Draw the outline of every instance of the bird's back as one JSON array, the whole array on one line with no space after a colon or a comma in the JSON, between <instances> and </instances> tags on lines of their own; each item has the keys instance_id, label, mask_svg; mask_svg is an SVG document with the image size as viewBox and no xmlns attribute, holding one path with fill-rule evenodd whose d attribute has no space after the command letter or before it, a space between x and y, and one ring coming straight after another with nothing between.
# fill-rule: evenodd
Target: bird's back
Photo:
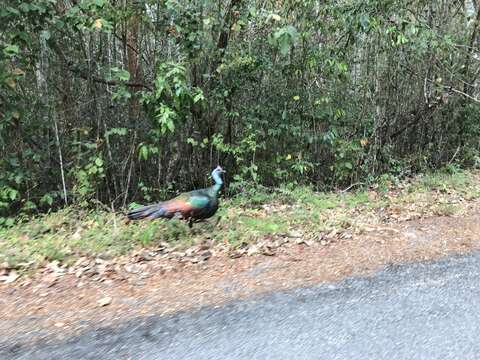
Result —
<instances>
[{"instance_id":1,"label":"bird's back","mask_svg":"<svg viewBox=\"0 0 480 360\"><path fill-rule=\"evenodd\" d=\"M218 201L218 197L212 194L211 188L201 189L192 191L187 193L189 199L189 203L195 208L192 212L192 218L199 219L204 219L210 217L214 215L218 209L219 202Z\"/></svg>"}]
</instances>

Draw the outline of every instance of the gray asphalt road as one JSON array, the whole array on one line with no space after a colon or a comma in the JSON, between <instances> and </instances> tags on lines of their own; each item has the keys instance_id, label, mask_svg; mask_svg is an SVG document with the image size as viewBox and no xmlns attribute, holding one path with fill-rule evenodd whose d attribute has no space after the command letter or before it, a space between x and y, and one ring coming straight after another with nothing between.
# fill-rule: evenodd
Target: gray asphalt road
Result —
<instances>
[{"instance_id":1,"label":"gray asphalt road","mask_svg":"<svg viewBox=\"0 0 480 360\"><path fill-rule=\"evenodd\" d=\"M275 293L245 301L240 301L216 308L206 308L198 312L165 317L140 318L115 328L101 328L60 343L47 343L31 347L0 343L0 359L143 359L180 360L277 359L480 359L480 253L467 256L450 258L439 262L390 267L370 277L349 279L336 284L292 291Z\"/></svg>"}]
</instances>

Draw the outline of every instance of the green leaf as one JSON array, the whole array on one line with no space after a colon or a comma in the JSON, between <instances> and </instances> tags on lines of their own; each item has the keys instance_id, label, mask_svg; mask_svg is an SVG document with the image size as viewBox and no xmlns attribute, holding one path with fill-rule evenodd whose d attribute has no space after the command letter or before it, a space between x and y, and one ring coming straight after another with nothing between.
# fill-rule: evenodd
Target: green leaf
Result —
<instances>
[{"instance_id":1,"label":"green leaf","mask_svg":"<svg viewBox=\"0 0 480 360\"><path fill-rule=\"evenodd\" d=\"M296 41L299 36L297 29L293 26L289 25L290 26L285 27L285 33L287 33L292 39L292 41Z\"/></svg>"},{"instance_id":2,"label":"green leaf","mask_svg":"<svg viewBox=\"0 0 480 360\"><path fill-rule=\"evenodd\" d=\"M17 184L21 184L23 180L23 176L21 175L16 175L14 178L15 183Z\"/></svg>"},{"instance_id":3,"label":"green leaf","mask_svg":"<svg viewBox=\"0 0 480 360\"><path fill-rule=\"evenodd\" d=\"M124 136L127 134L128 130L127 128L111 128L113 129L109 129L106 133L105 131L105 137L109 137L112 135Z\"/></svg>"},{"instance_id":4,"label":"green leaf","mask_svg":"<svg viewBox=\"0 0 480 360\"><path fill-rule=\"evenodd\" d=\"M171 133L172 132L173 132L175 128L174 122L172 121L170 121L167 125L167 126Z\"/></svg>"},{"instance_id":5,"label":"green leaf","mask_svg":"<svg viewBox=\"0 0 480 360\"><path fill-rule=\"evenodd\" d=\"M103 160L101 158L97 158L95 159L95 163L98 167L102 167L103 165Z\"/></svg>"},{"instance_id":6,"label":"green leaf","mask_svg":"<svg viewBox=\"0 0 480 360\"><path fill-rule=\"evenodd\" d=\"M18 191L14 189L10 189L9 192L9 198L12 202L13 201L18 197L16 196L20 193Z\"/></svg>"},{"instance_id":7,"label":"green leaf","mask_svg":"<svg viewBox=\"0 0 480 360\"><path fill-rule=\"evenodd\" d=\"M26 211L30 210L34 210L37 209L37 205L34 202L30 201L26 201L22 208L22 209Z\"/></svg>"},{"instance_id":8,"label":"green leaf","mask_svg":"<svg viewBox=\"0 0 480 360\"><path fill-rule=\"evenodd\" d=\"M404 34L399 33L397 39L397 43L398 45L402 45L408 42L408 40L404 35Z\"/></svg>"},{"instance_id":9,"label":"green leaf","mask_svg":"<svg viewBox=\"0 0 480 360\"><path fill-rule=\"evenodd\" d=\"M49 206L51 206L53 203L53 197L49 194L44 194L40 200L40 204L45 204Z\"/></svg>"},{"instance_id":10,"label":"green leaf","mask_svg":"<svg viewBox=\"0 0 480 360\"><path fill-rule=\"evenodd\" d=\"M123 81L128 81L130 78L130 74L127 70L121 69L117 67L113 67L111 69L114 78Z\"/></svg>"},{"instance_id":11,"label":"green leaf","mask_svg":"<svg viewBox=\"0 0 480 360\"><path fill-rule=\"evenodd\" d=\"M31 10L31 5L26 2L22 2L19 6L19 8L22 12L27 13Z\"/></svg>"},{"instance_id":12,"label":"green leaf","mask_svg":"<svg viewBox=\"0 0 480 360\"><path fill-rule=\"evenodd\" d=\"M288 54L291 48L289 39L285 36L282 36L279 40L279 47L280 53L284 56Z\"/></svg>"},{"instance_id":13,"label":"green leaf","mask_svg":"<svg viewBox=\"0 0 480 360\"><path fill-rule=\"evenodd\" d=\"M203 100L201 101L205 100L203 93L200 89L197 94L194 95L193 100L194 103L198 103L196 102Z\"/></svg>"},{"instance_id":14,"label":"green leaf","mask_svg":"<svg viewBox=\"0 0 480 360\"><path fill-rule=\"evenodd\" d=\"M187 138L187 142L186 140L187 143L192 145L193 146L199 145L198 144L198 143L195 139L191 138Z\"/></svg>"},{"instance_id":15,"label":"green leaf","mask_svg":"<svg viewBox=\"0 0 480 360\"><path fill-rule=\"evenodd\" d=\"M148 158L149 153L147 145L142 145L139 149L139 159L147 160Z\"/></svg>"},{"instance_id":16,"label":"green leaf","mask_svg":"<svg viewBox=\"0 0 480 360\"><path fill-rule=\"evenodd\" d=\"M9 44L4 47L3 52L6 56L11 57L12 57L18 54L19 50L19 48L17 45L11 44Z\"/></svg>"},{"instance_id":17,"label":"green leaf","mask_svg":"<svg viewBox=\"0 0 480 360\"><path fill-rule=\"evenodd\" d=\"M48 41L50 39L51 35L50 31L46 30L43 30L40 34L40 38L46 41Z\"/></svg>"},{"instance_id":18,"label":"green leaf","mask_svg":"<svg viewBox=\"0 0 480 360\"><path fill-rule=\"evenodd\" d=\"M58 29L63 29L65 26L65 22L59 19L56 19L54 23L55 27Z\"/></svg>"}]
</instances>

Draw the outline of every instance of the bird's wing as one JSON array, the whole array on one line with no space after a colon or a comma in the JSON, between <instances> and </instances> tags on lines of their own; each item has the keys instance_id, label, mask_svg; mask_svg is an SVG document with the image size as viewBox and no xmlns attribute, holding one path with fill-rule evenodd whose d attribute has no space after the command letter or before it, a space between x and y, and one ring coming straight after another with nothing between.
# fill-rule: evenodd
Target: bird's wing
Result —
<instances>
[{"instance_id":1,"label":"bird's wing","mask_svg":"<svg viewBox=\"0 0 480 360\"><path fill-rule=\"evenodd\" d=\"M201 209L207 206L211 200L207 195L199 193L190 193L186 201L192 208L193 209Z\"/></svg>"},{"instance_id":2,"label":"bird's wing","mask_svg":"<svg viewBox=\"0 0 480 360\"><path fill-rule=\"evenodd\" d=\"M210 199L205 195L194 193L187 193L165 202L161 203L158 211L152 214L153 217L172 217L179 213L184 217L188 217L192 216L195 212L202 209L208 205Z\"/></svg>"},{"instance_id":3,"label":"bird's wing","mask_svg":"<svg viewBox=\"0 0 480 360\"><path fill-rule=\"evenodd\" d=\"M153 219L162 217L163 218L171 218L178 215L182 217L190 217L199 211L208 206L210 199L208 196L197 192L191 192L182 194L170 200L156 204L147 206L132 210L128 213L128 217L132 220L146 218Z\"/></svg>"}]
</instances>

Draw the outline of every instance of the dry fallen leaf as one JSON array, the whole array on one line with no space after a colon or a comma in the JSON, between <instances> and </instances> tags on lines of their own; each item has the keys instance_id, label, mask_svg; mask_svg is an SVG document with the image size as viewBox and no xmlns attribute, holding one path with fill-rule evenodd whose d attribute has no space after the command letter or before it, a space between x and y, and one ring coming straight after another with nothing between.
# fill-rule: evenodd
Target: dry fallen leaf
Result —
<instances>
[{"instance_id":1,"label":"dry fallen leaf","mask_svg":"<svg viewBox=\"0 0 480 360\"><path fill-rule=\"evenodd\" d=\"M290 231L287 235L288 237L295 238L300 238L302 237L302 233L300 231L294 230L292 231Z\"/></svg>"},{"instance_id":2,"label":"dry fallen leaf","mask_svg":"<svg viewBox=\"0 0 480 360\"><path fill-rule=\"evenodd\" d=\"M301 245L301 244L305 244L305 239L303 238L297 238L295 241L296 244Z\"/></svg>"},{"instance_id":3,"label":"dry fallen leaf","mask_svg":"<svg viewBox=\"0 0 480 360\"><path fill-rule=\"evenodd\" d=\"M81 233L82 229L80 228L78 228L72 236L73 241L74 240L78 240L77 241L81 239Z\"/></svg>"},{"instance_id":4,"label":"dry fallen leaf","mask_svg":"<svg viewBox=\"0 0 480 360\"><path fill-rule=\"evenodd\" d=\"M60 267L60 264L58 260L56 260L51 262L47 265L47 269L51 270L53 273L58 274L62 274L66 272L65 268Z\"/></svg>"},{"instance_id":5,"label":"dry fallen leaf","mask_svg":"<svg viewBox=\"0 0 480 360\"><path fill-rule=\"evenodd\" d=\"M275 256L275 251L271 248L268 246L263 246L261 250L262 255L269 256Z\"/></svg>"},{"instance_id":6,"label":"dry fallen leaf","mask_svg":"<svg viewBox=\"0 0 480 360\"><path fill-rule=\"evenodd\" d=\"M106 306L110 304L111 304L112 300L112 298L110 297L105 297L97 301L97 304L101 307Z\"/></svg>"},{"instance_id":7,"label":"dry fallen leaf","mask_svg":"<svg viewBox=\"0 0 480 360\"><path fill-rule=\"evenodd\" d=\"M15 75L19 76L23 76L25 75L25 71L23 71L23 70L19 68L16 68L11 72Z\"/></svg>"},{"instance_id":8,"label":"dry fallen leaf","mask_svg":"<svg viewBox=\"0 0 480 360\"><path fill-rule=\"evenodd\" d=\"M259 253L259 247L255 245L251 245L251 247L250 245L247 251L247 255L250 256L254 255Z\"/></svg>"},{"instance_id":9,"label":"dry fallen leaf","mask_svg":"<svg viewBox=\"0 0 480 360\"><path fill-rule=\"evenodd\" d=\"M200 260L202 261L206 261L213 255L211 251L207 250L205 251L203 251L200 255Z\"/></svg>"},{"instance_id":10,"label":"dry fallen leaf","mask_svg":"<svg viewBox=\"0 0 480 360\"><path fill-rule=\"evenodd\" d=\"M100 30L102 27L102 19L96 19L94 23L95 28L98 30Z\"/></svg>"},{"instance_id":11,"label":"dry fallen leaf","mask_svg":"<svg viewBox=\"0 0 480 360\"><path fill-rule=\"evenodd\" d=\"M233 259L239 258L243 256L244 255L246 251L242 249L238 249L240 250L235 250L230 252L229 255L230 258Z\"/></svg>"},{"instance_id":12,"label":"dry fallen leaf","mask_svg":"<svg viewBox=\"0 0 480 360\"><path fill-rule=\"evenodd\" d=\"M31 278L26 278L21 284L22 287L26 287L32 284L32 282L33 282Z\"/></svg>"},{"instance_id":13,"label":"dry fallen leaf","mask_svg":"<svg viewBox=\"0 0 480 360\"><path fill-rule=\"evenodd\" d=\"M1 279L5 284L9 284L15 282L20 276L16 271L12 270L7 276L4 276L0 277L0 281Z\"/></svg>"},{"instance_id":14,"label":"dry fallen leaf","mask_svg":"<svg viewBox=\"0 0 480 360\"><path fill-rule=\"evenodd\" d=\"M5 80L4 81L7 85L13 89L15 89L16 85L16 81L12 78L8 78Z\"/></svg>"},{"instance_id":15,"label":"dry fallen leaf","mask_svg":"<svg viewBox=\"0 0 480 360\"><path fill-rule=\"evenodd\" d=\"M58 277L57 273L50 273L46 275L45 274L42 278L42 281L47 287L51 287L52 286L57 282L58 278Z\"/></svg>"}]
</instances>

